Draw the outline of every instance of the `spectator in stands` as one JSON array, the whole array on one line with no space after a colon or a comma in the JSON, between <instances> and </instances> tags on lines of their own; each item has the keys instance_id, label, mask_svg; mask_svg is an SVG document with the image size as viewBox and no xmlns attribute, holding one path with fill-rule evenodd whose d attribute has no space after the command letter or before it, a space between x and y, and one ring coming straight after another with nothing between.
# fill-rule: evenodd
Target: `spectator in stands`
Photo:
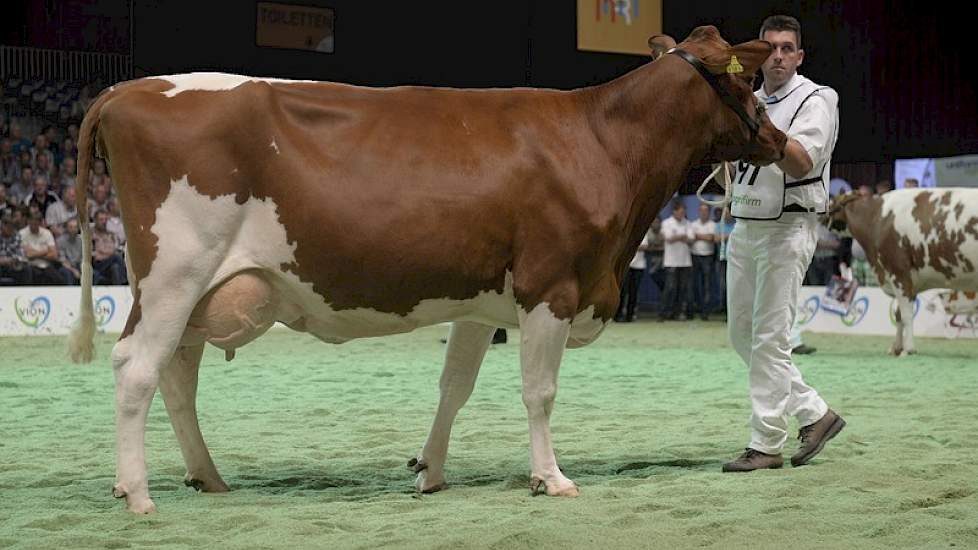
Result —
<instances>
[{"instance_id":1,"label":"spectator in stands","mask_svg":"<svg viewBox=\"0 0 978 550\"><path fill-rule=\"evenodd\" d=\"M39 212L43 216L46 212L49 206L55 203L60 202L60 198L55 194L48 190L48 179L41 175L37 175L34 179L33 187L33 191L26 197L24 202L28 207L33 206L37 206Z\"/></svg>"},{"instance_id":2,"label":"spectator in stands","mask_svg":"<svg viewBox=\"0 0 978 550\"><path fill-rule=\"evenodd\" d=\"M10 125L10 137L12 144L12 150L15 155L20 155L21 152L26 151L30 151L32 145L29 139L22 136L22 129L19 123L13 121Z\"/></svg>"},{"instance_id":3,"label":"spectator in stands","mask_svg":"<svg viewBox=\"0 0 978 550\"><path fill-rule=\"evenodd\" d=\"M104 209L95 213L95 225L93 233L94 244L93 263L93 269L95 277L95 284L102 284L121 285L126 284L126 276L124 263L122 257L118 252L119 244L114 233L108 231L106 224L110 215Z\"/></svg>"},{"instance_id":4,"label":"spectator in stands","mask_svg":"<svg viewBox=\"0 0 978 550\"><path fill-rule=\"evenodd\" d=\"M3 138L0 142L0 184L8 186L15 182L20 176L20 168L17 155L13 152L12 141L8 138Z\"/></svg>"},{"instance_id":5,"label":"spectator in stands","mask_svg":"<svg viewBox=\"0 0 978 550\"><path fill-rule=\"evenodd\" d=\"M55 240L59 251L62 268L69 278L69 284L79 285L81 274L82 243L79 233L79 227L77 218L71 218L65 224L65 231Z\"/></svg>"},{"instance_id":6,"label":"spectator in stands","mask_svg":"<svg viewBox=\"0 0 978 550\"><path fill-rule=\"evenodd\" d=\"M107 175L106 166L104 160L96 157L92 164L92 170L95 176L99 178Z\"/></svg>"},{"instance_id":7,"label":"spectator in stands","mask_svg":"<svg viewBox=\"0 0 978 550\"><path fill-rule=\"evenodd\" d=\"M916 188L920 187L919 186L919 180L913 177L904 179L904 189Z\"/></svg>"},{"instance_id":8,"label":"spectator in stands","mask_svg":"<svg viewBox=\"0 0 978 550\"><path fill-rule=\"evenodd\" d=\"M657 215L652 223L649 236L650 242L648 250L648 269L650 276L658 291L660 301L661 299L661 293L665 286L665 273L663 269L663 258L665 242L661 233L661 227L662 221Z\"/></svg>"},{"instance_id":9,"label":"spectator in stands","mask_svg":"<svg viewBox=\"0 0 978 550\"><path fill-rule=\"evenodd\" d=\"M57 185L52 185L52 190L56 187L60 187L60 191L63 195L64 190L68 187L74 186L77 175L76 170L76 162L74 157L65 157L59 169L57 179L56 177Z\"/></svg>"},{"instance_id":10,"label":"spectator in stands","mask_svg":"<svg viewBox=\"0 0 978 550\"><path fill-rule=\"evenodd\" d=\"M125 232L120 211L118 207L118 201L111 197L107 202L108 207L107 210L109 217L106 223L107 229L116 235L120 250L124 250L124 246L126 242Z\"/></svg>"},{"instance_id":11,"label":"spectator in stands","mask_svg":"<svg viewBox=\"0 0 978 550\"><path fill-rule=\"evenodd\" d=\"M687 314L691 314L690 274L692 263L690 247L693 237L688 221L685 216L685 208L682 202L677 200L674 204L672 215L662 222L661 233L665 242L663 262L666 273L666 282L660 310L660 321L677 319L683 321L687 319Z\"/></svg>"},{"instance_id":12,"label":"spectator in stands","mask_svg":"<svg viewBox=\"0 0 978 550\"><path fill-rule=\"evenodd\" d=\"M55 171L55 166L50 156L46 154L39 154L36 158L33 167L35 177L39 176L43 176L50 182L54 175Z\"/></svg>"},{"instance_id":13,"label":"spectator in stands","mask_svg":"<svg viewBox=\"0 0 978 550\"><path fill-rule=\"evenodd\" d=\"M38 211L32 211L28 219L28 226L18 231L22 243L24 255L31 265L33 273L33 284L47 284L62 285L67 283L60 269L60 263L56 263L59 257L55 240L51 232L41 225L42 217Z\"/></svg>"},{"instance_id":14,"label":"spectator in stands","mask_svg":"<svg viewBox=\"0 0 978 550\"><path fill-rule=\"evenodd\" d=\"M108 211L108 207L110 187L101 183L94 183L91 187L91 196L88 201L89 211L89 215L93 220L97 211Z\"/></svg>"},{"instance_id":15,"label":"spectator in stands","mask_svg":"<svg viewBox=\"0 0 978 550\"><path fill-rule=\"evenodd\" d=\"M57 238L64 232L64 227L69 219L77 218L76 197L74 186L68 186L64 190L62 199L48 206L45 212L45 221L47 226Z\"/></svg>"},{"instance_id":16,"label":"spectator in stands","mask_svg":"<svg viewBox=\"0 0 978 550\"><path fill-rule=\"evenodd\" d=\"M77 148L74 140L70 137L66 137L63 141L60 150L60 157L56 159L59 163L59 165L64 162L64 159L77 157Z\"/></svg>"},{"instance_id":17,"label":"spectator in stands","mask_svg":"<svg viewBox=\"0 0 978 550\"><path fill-rule=\"evenodd\" d=\"M711 296L712 292L715 256L714 240L716 231L716 225L710 218L710 206L704 203L700 203L698 213L698 219L690 223L690 229L693 235L693 241L691 246L693 282L692 288L697 294L696 298L699 308L699 314L702 320L708 319Z\"/></svg>"},{"instance_id":18,"label":"spectator in stands","mask_svg":"<svg viewBox=\"0 0 978 550\"><path fill-rule=\"evenodd\" d=\"M726 279L727 257L727 246L730 234L733 230L735 223L735 219L731 214L728 206L723 208L720 219L716 224L716 234L717 254L716 273L720 298L720 303L721 311L726 312Z\"/></svg>"},{"instance_id":19,"label":"spectator in stands","mask_svg":"<svg viewBox=\"0 0 978 550\"><path fill-rule=\"evenodd\" d=\"M6 185L0 184L0 217L5 217L12 214L15 207L15 204L8 200L7 190Z\"/></svg>"},{"instance_id":20,"label":"spectator in stands","mask_svg":"<svg viewBox=\"0 0 978 550\"><path fill-rule=\"evenodd\" d=\"M620 291L620 299L615 318L618 322L634 322L639 288L647 266L645 253L650 243L649 230L644 236L630 263L626 279L622 283Z\"/></svg>"},{"instance_id":21,"label":"spectator in stands","mask_svg":"<svg viewBox=\"0 0 978 550\"><path fill-rule=\"evenodd\" d=\"M79 128L77 124L72 123L68 125L67 130L67 137L71 139L77 147L78 142L79 132Z\"/></svg>"},{"instance_id":22,"label":"spectator in stands","mask_svg":"<svg viewBox=\"0 0 978 550\"><path fill-rule=\"evenodd\" d=\"M17 204L25 204L26 199L33 191L33 186L34 176L33 169L29 166L21 168L21 178L7 189L7 194L12 201Z\"/></svg>"},{"instance_id":23,"label":"spectator in stands","mask_svg":"<svg viewBox=\"0 0 978 550\"><path fill-rule=\"evenodd\" d=\"M822 286L828 284L832 277L836 273L838 268L840 241L839 237L822 224L817 225L817 242L814 257L809 267L804 281L804 285Z\"/></svg>"},{"instance_id":24,"label":"spectator in stands","mask_svg":"<svg viewBox=\"0 0 978 550\"><path fill-rule=\"evenodd\" d=\"M28 285L33 284L32 270L24 255L21 239L11 216L7 215L0 218L0 280L5 284Z\"/></svg>"},{"instance_id":25,"label":"spectator in stands","mask_svg":"<svg viewBox=\"0 0 978 550\"><path fill-rule=\"evenodd\" d=\"M880 196L892 190L892 183L888 180L880 180L876 185L876 194Z\"/></svg>"},{"instance_id":26,"label":"spectator in stands","mask_svg":"<svg viewBox=\"0 0 978 550\"><path fill-rule=\"evenodd\" d=\"M47 147L52 152L52 164L58 164L58 160L61 154L60 151L60 141L56 127L48 124L42 132L46 139Z\"/></svg>"},{"instance_id":27,"label":"spectator in stands","mask_svg":"<svg viewBox=\"0 0 978 550\"><path fill-rule=\"evenodd\" d=\"M47 157L46 166L53 167L54 165L54 155L48 146L47 137L43 134L38 134L35 138L33 147L30 151L33 165L37 167L39 157Z\"/></svg>"}]
</instances>

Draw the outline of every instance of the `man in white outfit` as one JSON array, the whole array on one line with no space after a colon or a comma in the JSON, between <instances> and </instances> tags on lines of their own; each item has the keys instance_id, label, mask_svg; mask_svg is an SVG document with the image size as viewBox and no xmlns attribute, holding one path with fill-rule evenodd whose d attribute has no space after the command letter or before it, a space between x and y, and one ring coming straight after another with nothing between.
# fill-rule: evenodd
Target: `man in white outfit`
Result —
<instances>
[{"instance_id":1,"label":"man in white outfit","mask_svg":"<svg viewBox=\"0 0 978 550\"><path fill-rule=\"evenodd\" d=\"M788 415L798 418L800 448L791 458L792 466L806 465L845 425L844 420L829 408L821 396L803 381L800 373L793 363L789 337L795 318L800 287L816 246L817 215L827 211L830 159L838 134L838 96L832 88L818 85L796 72L804 59L799 21L789 16L772 16L763 21L760 36L775 47L762 68L765 83L755 94L765 104L771 121L789 137L782 160L763 168L739 163L732 194L732 215L738 219L729 239L727 275L728 287L728 326L733 347L748 365L752 407L750 444L742 455L722 466L725 473L782 467L781 451L787 439Z\"/></svg>"}]
</instances>

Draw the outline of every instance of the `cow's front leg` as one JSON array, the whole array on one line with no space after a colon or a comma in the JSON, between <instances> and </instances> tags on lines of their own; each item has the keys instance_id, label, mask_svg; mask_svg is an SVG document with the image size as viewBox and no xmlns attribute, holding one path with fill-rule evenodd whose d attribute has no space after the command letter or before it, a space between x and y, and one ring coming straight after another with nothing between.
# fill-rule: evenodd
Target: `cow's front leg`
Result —
<instances>
[{"instance_id":1,"label":"cow's front leg","mask_svg":"<svg viewBox=\"0 0 978 550\"><path fill-rule=\"evenodd\" d=\"M439 491L446 486L443 467L445 462L452 426L457 413L466 402L471 394L482 362L496 328L472 322L454 322L452 327L447 346L445 363L440 382L440 398L435 419L420 455L409 462L407 466L417 473L416 489L424 494Z\"/></svg>"},{"instance_id":2,"label":"cow's front leg","mask_svg":"<svg viewBox=\"0 0 978 550\"><path fill-rule=\"evenodd\" d=\"M521 364L523 387L523 401L527 409L529 425L531 474L530 487L532 493L536 493L542 486L550 496L579 496L579 490L575 483L565 477L558 467L553 449L549 422L555 399L559 367L570 329L570 319L557 319L547 303L543 302L534 307L528 314L520 310L521 346Z\"/></svg>"},{"instance_id":3,"label":"cow's front leg","mask_svg":"<svg viewBox=\"0 0 978 550\"><path fill-rule=\"evenodd\" d=\"M916 353L913 337L913 299L898 294L897 300L898 306L898 310L896 316L896 324L897 334L895 343L891 352L895 355L902 357Z\"/></svg>"}]
</instances>

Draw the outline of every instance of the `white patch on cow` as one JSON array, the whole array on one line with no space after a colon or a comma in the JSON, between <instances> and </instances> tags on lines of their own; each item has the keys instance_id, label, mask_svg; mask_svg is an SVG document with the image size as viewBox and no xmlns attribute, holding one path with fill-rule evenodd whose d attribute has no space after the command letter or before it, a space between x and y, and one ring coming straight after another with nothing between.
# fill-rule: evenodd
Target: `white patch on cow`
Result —
<instances>
[{"instance_id":1,"label":"white patch on cow","mask_svg":"<svg viewBox=\"0 0 978 550\"><path fill-rule=\"evenodd\" d=\"M222 91L231 90L247 82L286 83L309 82L313 81L280 79L274 78L259 78L233 74L210 72L193 73L150 77L167 81L175 85L172 88L161 93L168 97L173 97L180 93L187 91Z\"/></svg>"},{"instance_id":2,"label":"white patch on cow","mask_svg":"<svg viewBox=\"0 0 978 550\"><path fill-rule=\"evenodd\" d=\"M326 341L337 343L352 339L407 332L419 327L457 320L475 322L497 327L514 328L518 326L518 307L514 295L512 274L507 271L502 291L482 291L473 298L462 300L439 298L421 300L406 316L364 308L336 310L305 281L282 267L295 264L296 242L290 241L273 199L252 197L242 204L237 203L233 194L213 198L199 193L185 176L172 182L170 192L156 212L156 221L151 230L158 238L156 257L147 276L139 282L142 319L136 331L146 330L147 338L152 336L154 319L166 319L176 291L194 292L196 300L238 272L250 269L262 269L280 298L276 319L287 324L303 319L307 331ZM593 317L594 307L590 306L571 320L570 345L575 347L592 342L605 327L605 323ZM329 250L324 250L321 257L328 262Z\"/></svg>"},{"instance_id":3,"label":"white patch on cow","mask_svg":"<svg viewBox=\"0 0 978 550\"><path fill-rule=\"evenodd\" d=\"M276 154L280 154L280 151L274 139L274 137L271 141L270 145L274 150Z\"/></svg>"}]
</instances>

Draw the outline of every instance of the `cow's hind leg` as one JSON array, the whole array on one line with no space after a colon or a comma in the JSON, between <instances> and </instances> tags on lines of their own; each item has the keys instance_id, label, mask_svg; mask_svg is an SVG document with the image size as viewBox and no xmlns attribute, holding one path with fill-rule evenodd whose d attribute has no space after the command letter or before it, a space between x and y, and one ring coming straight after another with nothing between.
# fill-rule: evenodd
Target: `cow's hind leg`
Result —
<instances>
[{"instance_id":1,"label":"cow's hind leg","mask_svg":"<svg viewBox=\"0 0 978 550\"><path fill-rule=\"evenodd\" d=\"M556 396L558 373L563 352L567 342L570 328L570 319L557 319L546 303L539 303L530 313L520 312L521 344L521 365L523 385L523 401L527 409L530 435L531 472L530 489L534 494L542 487L550 496L579 496L579 490L575 483L565 477L558 467L552 445L550 426L550 417Z\"/></svg>"},{"instance_id":2,"label":"cow's hind leg","mask_svg":"<svg viewBox=\"0 0 978 550\"><path fill-rule=\"evenodd\" d=\"M472 322L455 322L452 326L447 348L444 368L440 381L440 399L435 419L424 446L419 456L408 463L409 468L417 473L416 487L419 492L428 493L440 490L446 486L443 467L446 459L451 430L456 415L471 395L481 364L494 332L496 328Z\"/></svg>"},{"instance_id":3,"label":"cow's hind leg","mask_svg":"<svg viewBox=\"0 0 978 550\"><path fill-rule=\"evenodd\" d=\"M196 397L198 385L198 370L204 346L202 343L198 345L179 347L168 366L160 372L159 388L167 411L183 455L187 470L184 484L205 492L225 492L229 490L216 469L200 431L196 406Z\"/></svg>"}]
</instances>

